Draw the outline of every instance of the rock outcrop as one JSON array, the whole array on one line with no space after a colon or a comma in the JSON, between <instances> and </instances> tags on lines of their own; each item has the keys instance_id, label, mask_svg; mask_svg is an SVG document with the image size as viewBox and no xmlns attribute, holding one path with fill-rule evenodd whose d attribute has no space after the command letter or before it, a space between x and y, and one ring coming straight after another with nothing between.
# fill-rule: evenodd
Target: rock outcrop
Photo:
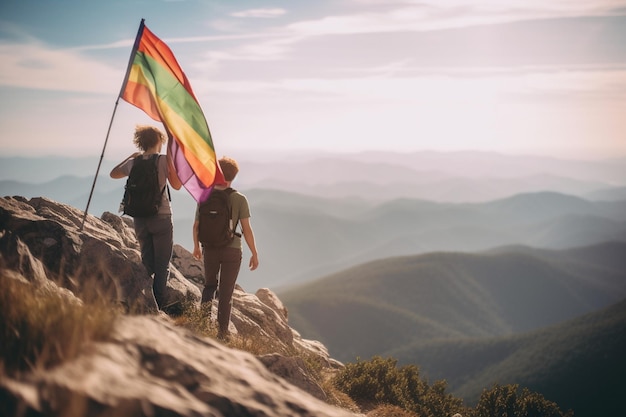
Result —
<instances>
[{"instance_id":1,"label":"rock outcrop","mask_svg":"<svg viewBox=\"0 0 626 417\"><path fill-rule=\"evenodd\" d=\"M2 233L0 240L0 250L7 268L23 272L28 277L27 265L23 262L24 255L18 248L21 242L45 266L48 277L73 292L84 294L92 287L101 292L101 296L109 297L113 301L134 309L150 311L156 311L156 304L151 291L151 279L141 262L133 228L121 217L106 213L99 219L89 214L81 231L83 212L70 206L54 202L45 198L35 198L28 200L17 197L0 199L0 226ZM174 303L181 300L198 298L200 294L198 287L187 280L176 268L172 268L168 286L168 296Z\"/></svg>"},{"instance_id":2,"label":"rock outcrop","mask_svg":"<svg viewBox=\"0 0 626 417\"><path fill-rule=\"evenodd\" d=\"M16 377L0 376L0 402L16 416L333 416L354 416L351 412L326 404L324 391L307 372L301 358L269 354L258 356L227 347L215 340L198 336L160 315L149 314L157 310L151 292L151 280L141 262L131 220L106 212L99 218L88 214L82 229L83 211L43 198L0 198L0 280L19 279L38 287L47 286L56 287L70 299L95 292L132 311L147 314L121 315L115 323L113 333L105 342L99 342L78 357L46 371L36 371ZM331 370L343 366L331 358L322 343L304 339L288 325L287 311L275 294L264 288L250 295L238 287L234 293L231 331L235 334L270 339L288 349L314 356ZM180 246L175 246L167 294L173 307L185 303L199 303L202 285L202 265Z\"/></svg>"}]
</instances>

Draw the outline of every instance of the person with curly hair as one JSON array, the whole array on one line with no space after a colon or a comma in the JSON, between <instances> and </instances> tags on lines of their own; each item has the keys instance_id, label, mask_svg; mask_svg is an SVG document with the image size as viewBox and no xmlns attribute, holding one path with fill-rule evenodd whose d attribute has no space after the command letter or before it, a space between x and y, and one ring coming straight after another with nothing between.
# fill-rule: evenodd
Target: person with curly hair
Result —
<instances>
[{"instance_id":1,"label":"person with curly hair","mask_svg":"<svg viewBox=\"0 0 626 417\"><path fill-rule=\"evenodd\" d=\"M153 279L153 296L159 310L163 310L166 306L167 301L165 296L167 283L169 276L169 265L173 250L173 233L172 210L168 192L163 192L161 196L161 202L155 215L147 217L134 217L134 228L140 248L142 262ZM176 190L180 189L182 185L175 170L171 156L168 149L164 159L160 154L163 146L166 142L166 137L161 130L155 127L146 125L137 125L134 133L133 142L139 150L128 157L113 168L110 173L111 178L117 179L129 176L134 163L139 158L147 159L156 154L158 159L158 180L160 189L165 189L168 183Z\"/></svg>"}]
</instances>

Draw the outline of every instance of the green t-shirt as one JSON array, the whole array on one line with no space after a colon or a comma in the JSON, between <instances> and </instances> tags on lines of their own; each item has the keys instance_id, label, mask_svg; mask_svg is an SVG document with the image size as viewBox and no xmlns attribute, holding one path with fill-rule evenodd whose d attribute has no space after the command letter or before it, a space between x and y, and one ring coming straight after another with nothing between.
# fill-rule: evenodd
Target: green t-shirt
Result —
<instances>
[{"instance_id":1,"label":"green t-shirt","mask_svg":"<svg viewBox=\"0 0 626 417\"><path fill-rule=\"evenodd\" d=\"M236 190L230 194L230 198L232 211L232 219L233 225L236 225L236 233L242 234L241 224L240 220L243 219L250 218L251 216L249 205L246 197ZM242 244L241 237L235 235L234 240L227 246L242 249ZM195 221L199 220L199 210L197 205L195 215Z\"/></svg>"}]
</instances>

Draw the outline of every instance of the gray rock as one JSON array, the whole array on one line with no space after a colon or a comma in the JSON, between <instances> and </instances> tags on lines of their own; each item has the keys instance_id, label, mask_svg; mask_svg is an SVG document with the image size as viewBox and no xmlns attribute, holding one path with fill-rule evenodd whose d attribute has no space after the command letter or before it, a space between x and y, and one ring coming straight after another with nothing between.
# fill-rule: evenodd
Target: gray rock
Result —
<instances>
[{"instance_id":1,"label":"gray rock","mask_svg":"<svg viewBox=\"0 0 626 417\"><path fill-rule=\"evenodd\" d=\"M195 259L190 252L186 250L182 245L174 244L172 262L176 267L186 278L194 283L201 289L204 287L204 270L203 263L200 261Z\"/></svg>"},{"instance_id":2,"label":"gray rock","mask_svg":"<svg viewBox=\"0 0 626 417\"><path fill-rule=\"evenodd\" d=\"M287 309L282 302L276 295L276 294L267 288L262 288L257 290L255 294L259 300L268 306L275 311L286 321L288 320L288 313Z\"/></svg>"},{"instance_id":3,"label":"gray rock","mask_svg":"<svg viewBox=\"0 0 626 417\"><path fill-rule=\"evenodd\" d=\"M105 221L90 215L86 217L84 227L81 231L83 212L72 207L43 198L35 198L28 200L21 198L1 198L0 203L0 227L5 231L0 238L3 259L13 265L21 255L14 250L19 240L42 262L51 279L62 282L63 286L77 293L98 291L102 297L107 297L116 302L139 311L156 311L156 306L151 292L152 280L141 263L139 250L132 226L126 220L108 213L103 214ZM198 288L186 279L171 265L171 276L168 283L168 296L172 305L191 299L199 300L200 294Z\"/></svg>"},{"instance_id":4,"label":"gray rock","mask_svg":"<svg viewBox=\"0 0 626 417\"><path fill-rule=\"evenodd\" d=\"M233 306L234 314L231 315L231 319L239 331L243 331L248 334L263 336L269 336L281 342L286 346L293 346L293 334L285 319L279 313L260 301L256 295L247 293L236 288L233 295Z\"/></svg>"},{"instance_id":5,"label":"gray rock","mask_svg":"<svg viewBox=\"0 0 626 417\"><path fill-rule=\"evenodd\" d=\"M287 357L277 354L268 354L258 357L261 362L273 373L280 376L299 388L307 392L317 398L323 400L327 400L327 396L323 390L315 380L307 373L304 361L301 357Z\"/></svg>"},{"instance_id":6,"label":"gray rock","mask_svg":"<svg viewBox=\"0 0 626 417\"><path fill-rule=\"evenodd\" d=\"M272 373L255 357L245 352L227 348L212 339L200 338L155 316L126 316L117 321L111 341L97 343L87 352L75 360L64 363L47 372L37 372L22 380L4 378L0 383L0 396L11 409L21 411L23 415L69 416L114 416L118 417L165 416L272 416L348 417L354 414L327 404Z\"/></svg>"}]
</instances>

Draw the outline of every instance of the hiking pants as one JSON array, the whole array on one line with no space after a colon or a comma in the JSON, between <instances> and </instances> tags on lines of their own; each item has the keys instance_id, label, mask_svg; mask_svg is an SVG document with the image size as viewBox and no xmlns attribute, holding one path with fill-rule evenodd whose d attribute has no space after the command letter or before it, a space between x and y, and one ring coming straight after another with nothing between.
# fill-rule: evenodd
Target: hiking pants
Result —
<instances>
[{"instance_id":1,"label":"hiking pants","mask_svg":"<svg viewBox=\"0 0 626 417\"><path fill-rule=\"evenodd\" d=\"M215 296L217 289L218 301L218 315L217 319L220 333L227 333L230 319L232 304L232 297L239 272L242 259L242 250L238 248L228 247L222 248L203 248L203 252L205 273L205 286L202 293L202 303L211 302Z\"/></svg>"},{"instance_id":2,"label":"hiking pants","mask_svg":"<svg viewBox=\"0 0 626 417\"><path fill-rule=\"evenodd\" d=\"M173 227L171 215L157 215L145 218L134 218L134 226L138 241L140 245L142 262L146 268L149 275L153 275L153 296L158 307L161 311L166 305L166 287L169 274L169 264L172 256L173 246Z\"/></svg>"}]
</instances>

